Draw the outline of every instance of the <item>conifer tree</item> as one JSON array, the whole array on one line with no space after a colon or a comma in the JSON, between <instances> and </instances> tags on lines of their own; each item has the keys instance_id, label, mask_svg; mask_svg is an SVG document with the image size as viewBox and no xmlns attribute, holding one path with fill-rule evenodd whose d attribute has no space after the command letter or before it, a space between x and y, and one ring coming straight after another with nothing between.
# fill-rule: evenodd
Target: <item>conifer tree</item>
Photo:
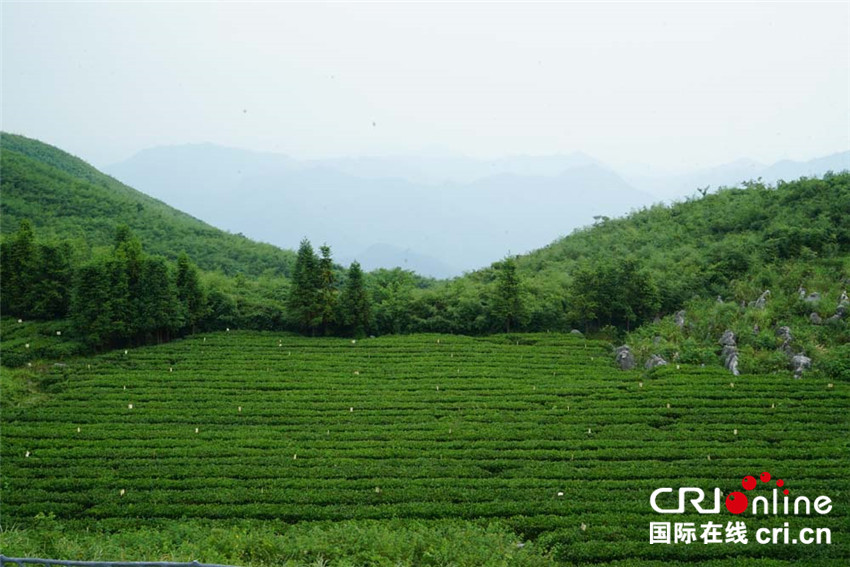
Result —
<instances>
[{"instance_id":1,"label":"conifer tree","mask_svg":"<svg viewBox=\"0 0 850 567\"><path fill-rule=\"evenodd\" d=\"M371 318L371 309L367 292L364 285L363 274L359 263L354 261L348 270L346 283L342 294L341 303L344 322L349 331L356 337L362 337L368 332Z\"/></svg>"},{"instance_id":2,"label":"conifer tree","mask_svg":"<svg viewBox=\"0 0 850 567\"><path fill-rule=\"evenodd\" d=\"M34 231L31 223L26 219L21 221L19 228L8 244L4 243L2 258L2 265L3 293L1 294L3 311L20 316L30 316L30 309L32 284L35 280L35 270L37 261Z\"/></svg>"},{"instance_id":3,"label":"conifer tree","mask_svg":"<svg viewBox=\"0 0 850 567\"><path fill-rule=\"evenodd\" d=\"M176 281L177 298L180 304L184 322L184 327L194 332L196 326L206 313L206 299L199 280L197 267L191 263L188 255L184 252L178 258Z\"/></svg>"},{"instance_id":4,"label":"conifer tree","mask_svg":"<svg viewBox=\"0 0 850 567\"><path fill-rule=\"evenodd\" d=\"M67 243L55 244L50 243L37 245L37 264L34 269L34 280L31 285L31 292L28 309L32 317L39 319L58 319L66 317L69 309L72 284L71 249Z\"/></svg>"},{"instance_id":5,"label":"conifer tree","mask_svg":"<svg viewBox=\"0 0 850 567\"><path fill-rule=\"evenodd\" d=\"M319 297L320 283L320 275L318 262L310 241L305 238L300 244L293 270L292 281L287 304L290 318L302 332L314 334L317 327L321 321Z\"/></svg>"},{"instance_id":6,"label":"conifer tree","mask_svg":"<svg viewBox=\"0 0 850 567\"><path fill-rule=\"evenodd\" d=\"M140 331L155 338L159 342L169 339L172 332L180 328L183 323L175 286L165 260L159 257L146 257L142 263L139 303L141 312Z\"/></svg>"},{"instance_id":7,"label":"conifer tree","mask_svg":"<svg viewBox=\"0 0 850 567\"><path fill-rule=\"evenodd\" d=\"M516 263L512 258L508 258L497 264L498 271L494 301L493 312L496 318L504 323L505 331L511 332L512 325L516 328L519 324L524 314L524 306L522 301L519 277L516 270Z\"/></svg>"},{"instance_id":8,"label":"conifer tree","mask_svg":"<svg viewBox=\"0 0 850 567\"><path fill-rule=\"evenodd\" d=\"M110 279L112 268L111 263L101 259L89 263L79 268L76 273L72 296L71 311L71 317L77 333L89 346L97 347L107 344L111 340L114 328L110 306L112 296L114 292Z\"/></svg>"},{"instance_id":9,"label":"conifer tree","mask_svg":"<svg viewBox=\"0 0 850 567\"><path fill-rule=\"evenodd\" d=\"M320 325L322 334L326 335L331 333L336 323L337 318L338 296L338 292L335 286L335 280L333 272L333 264L331 256L331 250L329 246L324 245L320 247L321 257L318 265L320 284L318 296L321 320Z\"/></svg>"}]
</instances>

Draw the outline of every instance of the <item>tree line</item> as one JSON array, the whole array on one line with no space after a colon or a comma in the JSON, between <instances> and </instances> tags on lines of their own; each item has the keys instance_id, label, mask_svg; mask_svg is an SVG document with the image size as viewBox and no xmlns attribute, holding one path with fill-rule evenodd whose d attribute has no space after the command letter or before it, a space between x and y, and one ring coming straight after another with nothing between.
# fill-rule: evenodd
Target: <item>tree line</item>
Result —
<instances>
[{"instance_id":1,"label":"tree line","mask_svg":"<svg viewBox=\"0 0 850 567\"><path fill-rule=\"evenodd\" d=\"M115 346L159 342L193 331L208 312L197 269L183 253L174 266L161 257L144 254L141 243L126 226L118 227L111 250L79 265L74 265L75 252L67 242L49 243L37 242L31 222L24 220L15 234L0 244L0 268L3 278L3 291L0 302L4 314L35 319L70 319L79 339L93 347Z\"/></svg>"},{"instance_id":2,"label":"tree line","mask_svg":"<svg viewBox=\"0 0 850 567\"><path fill-rule=\"evenodd\" d=\"M564 331L577 326L589 331L604 325L630 327L647 319L658 309L658 286L636 262L582 266L560 297L553 298L528 286L518 271L516 259L509 257L470 277L438 283L401 269L381 269L365 274L356 261L345 270L334 263L330 246L323 245L316 251L308 240L301 241L289 280L275 275L264 277L228 276L199 270L184 252L175 263L145 252L140 241L126 225L117 227L112 245L85 256L65 241L37 242L31 222L22 221L18 230L0 243L3 290L0 306L6 315L46 320L66 319L71 321L79 339L95 349L160 342L192 332L233 328L292 331L312 336L353 336L429 332L469 334L522 331Z\"/></svg>"}]
</instances>

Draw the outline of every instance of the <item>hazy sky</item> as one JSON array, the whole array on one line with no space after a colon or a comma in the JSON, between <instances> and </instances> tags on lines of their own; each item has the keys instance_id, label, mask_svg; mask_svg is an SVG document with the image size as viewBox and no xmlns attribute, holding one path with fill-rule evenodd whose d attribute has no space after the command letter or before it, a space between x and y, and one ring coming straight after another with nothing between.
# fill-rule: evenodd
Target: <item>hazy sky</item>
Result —
<instances>
[{"instance_id":1,"label":"hazy sky","mask_svg":"<svg viewBox=\"0 0 850 567\"><path fill-rule=\"evenodd\" d=\"M481 157L583 151L612 164L643 163L666 168L712 165L747 156L768 163L784 158L805 159L850 149L850 3L650 4L627 3L469 4L121 3L2 3L2 128L53 143L102 167L150 146L203 141L305 157L450 151Z\"/></svg>"}]
</instances>

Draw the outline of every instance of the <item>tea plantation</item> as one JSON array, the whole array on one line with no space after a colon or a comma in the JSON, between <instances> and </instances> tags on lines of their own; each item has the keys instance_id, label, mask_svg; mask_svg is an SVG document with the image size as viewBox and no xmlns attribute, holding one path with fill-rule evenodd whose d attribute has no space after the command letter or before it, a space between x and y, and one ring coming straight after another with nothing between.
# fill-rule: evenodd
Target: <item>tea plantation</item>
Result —
<instances>
[{"instance_id":1,"label":"tea plantation","mask_svg":"<svg viewBox=\"0 0 850 567\"><path fill-rule=\"evenodd\" d=\"M327 564L464 564L463 558L438 554L436 539L489 549L489 559L467 559L467 564L579 564L844 565L850 562L850 482L850 384L782 374L734 377L722 369L674 364L650 371L616 371L608 344L570 335L507 335L479 338L439 335L392 336L355 341L236 331L195 336L181 341L13 371L4 369L4 389L22 385L30 393L11 402L7 392L2 413L2 540L4 554L63 553L93 559L111 549L126 549L126 559L222 560L279 565L298 558ZM649 497L657 487L701 487L708 493L741 491L741 478L764 471L784 480L791 497L828 495L834 504L829 514L760 516L722 514L664 516L651 510ZM744 520L748 527L749 543L649 544L649 522L702 522ZM780 526L789 521L793 536L802 527L830 528L831 544L757 544L756 528ZM211 543L189 558L159 541L213 533L233 547L239 537L256 538L233 555ZM405 534L419 549L395 557L374 542L376 532ZM322 543L286 536L319 529ZM148 538L137 548L113 538ZM354 532L336 540L330 534L339 528Z\"/></svg>"}]
</instances>

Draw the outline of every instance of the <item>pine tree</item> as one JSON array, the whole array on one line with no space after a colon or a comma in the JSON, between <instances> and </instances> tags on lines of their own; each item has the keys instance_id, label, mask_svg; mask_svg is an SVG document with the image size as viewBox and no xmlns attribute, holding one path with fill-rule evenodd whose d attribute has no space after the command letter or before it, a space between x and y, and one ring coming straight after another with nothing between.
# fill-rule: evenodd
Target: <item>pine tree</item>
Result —
<instances>
[{"instance_id":1,"label":"pine tree","mask_svg":"<svg viewBox=\"0 0 850 567\"><path fill-rule=\"evenodd\" d=\"M344 322L348 329L356 337L362 337L368 332L371 318L371 309L367 293L364 285L363 274L359 263L355 261L351 265L348 271L346 283L342 294L341 303Z\"/></svg>"},{"instance_id":2,"label":"pine tree","mask_svg":"<svg viewBox=\"0 0 850 567\"><path fill-rule=\"evenodd\" d=\"M321 311L319 299L320 283L321 278L317 258L310 242L305 238L300 244L293 270L292 281L287 304L290 318L302 332L314 334L317 326L321 323Z\"/></svg>"},{"instance_id":3,"label":"pine tree","mask_svg":"<svg viewBox=\"0 0 850 567\"><path fill-rule=\"evenodd\" d=\"M326 335L331 333L337 321L338 292L335 286L335 280L333 272L333 264L331 256L331 250L329 246L325 245L320 247L321 256L318 267L319 272L320 284L318 297L321 321L320 326L322 334Z\"/></svg>"},{"instance_id":4,"label":"pine tree","mask_svg":"<svg viewBox=\"0 0 850 567\"><path fill-rule=\"evenodd\" d=\"M508 258L497 264L498 272L496 284L496 293L494 299L493 312L496 318L504 322L505 332L511 332L511 325L518 326L524 314L524 306L522 301L520 280L516 270L515 260Z\"/></svg>"}]
</instances>

